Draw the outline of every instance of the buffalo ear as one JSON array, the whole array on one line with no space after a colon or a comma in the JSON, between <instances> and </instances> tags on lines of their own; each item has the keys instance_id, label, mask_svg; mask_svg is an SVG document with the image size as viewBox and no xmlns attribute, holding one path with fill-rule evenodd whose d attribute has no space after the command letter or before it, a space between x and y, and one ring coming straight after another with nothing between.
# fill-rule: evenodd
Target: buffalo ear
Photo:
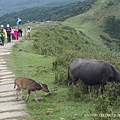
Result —
<instances>
[{"instance_id":1,"label":"buffalo ear","mask_svg":"<svg viewBox=\"0 0 120 120\"><path fill-rule=\"evenodd\" d=\"M42 87L43 86L41 82L39 82L40 86Z\"/></svg>"}]
</instances>

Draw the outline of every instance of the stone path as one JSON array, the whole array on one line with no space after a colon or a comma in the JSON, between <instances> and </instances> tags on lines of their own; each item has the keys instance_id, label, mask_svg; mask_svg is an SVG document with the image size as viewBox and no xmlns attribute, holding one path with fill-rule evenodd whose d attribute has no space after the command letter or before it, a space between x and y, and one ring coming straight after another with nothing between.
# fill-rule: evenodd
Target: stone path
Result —
<instances>
[{"instance_id":1,"label":"stone path","mask_svg":"<svg viewBox=\"0 0 120 120\"><path fill-rule=\"evenodd\" d=\"M9 119L12 118L16 117L19 118L21 116L29 115L27 113L26 103L25 105L24 101L16 101L16 90L15 92L13 81L14 83L15 76L9 68L7 67L6 62L5 56L11 53L11 49L13 45L14 45L18 42L20 41L18 40L12 40L12 42L10 43L6 43L5 46L0 46L0 120L2 119L7 120L5 119L10 120L18 120L16 119Z\"/></svg>"}]
</instances>

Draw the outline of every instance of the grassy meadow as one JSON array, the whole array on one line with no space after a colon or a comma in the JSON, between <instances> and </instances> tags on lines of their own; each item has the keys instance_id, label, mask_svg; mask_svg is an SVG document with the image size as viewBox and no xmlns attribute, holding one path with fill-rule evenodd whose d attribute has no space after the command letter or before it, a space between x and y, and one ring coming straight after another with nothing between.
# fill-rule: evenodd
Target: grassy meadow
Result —
<instances>
[{"instance_id":1,"label":"grassy meadow","mask_svg":"<svg viewBox=\"0 0 120 120\"><path fill-rule=\"evenodd\" d=\"M119 8L120 2L117 0L116 1L112 0L104 0L106 1L97 0L92 6L90 10L84 13L74 17L69 18L62 23L63 25L72 27L73 28L84 33L84 35L82 34L83 36L87 36L87 38L93 42L101 43L103 41L105 42L106 41L111 41L112 46L113 48L113 45L115 50L117 45L113 43L117 40L113 38L112 38L107 34L103 31L105 31L105 26L107 19L111 16L116 16L116 18L119 18L119 14L120 10ZM108 46L107 43L106 46Z\"/></svg>"},{"instance_id":2,"label":"grassy meadow","mask_svg":"<svg viewBox=\"0 0 120 120\"><path fill-rule=\"evenodd\" d=\"M119 58L120 60L120 55L113 50L110 51L107 47L102 44L102 42L93 42L85 38L77 31L71 30L68 26L67 30L64 26L55 25L51 26L41 26L37 25L32 28L32 38L28 39L24 37L19 43L13 47L12 53L9 57L10 59L8 63L11 68L16 75L16 77L26 77L34 79L38 82L42 82L47 84L52 94L46 95L41 91L37 91L37 96L45 99L37 104L33 99L33 95L31 94L29 101L28 100L27 105L29 116L26 117L26 119L31 120L89 120L103 120L103 114L110 114L110 115L114 114L118 115L120 110L117 106L119 105L119 98L120 100L119 93L120 93L119 89L119 85L114 84L110 84L106 86L106 90L103 99L100 94L96 94L95 91L96 90L94 87L92 93L88 92L88 88L79 82L76 86L69 87L67 84L67 67L74 59L79 57L84 58L100 59L110 61L120 72L120 66ZM104 117L106 120L112 118L111 116ZM118 120L119 116L114 119ZM116 89L113 88L116 87Z\"/></svg>"}]
</instances>

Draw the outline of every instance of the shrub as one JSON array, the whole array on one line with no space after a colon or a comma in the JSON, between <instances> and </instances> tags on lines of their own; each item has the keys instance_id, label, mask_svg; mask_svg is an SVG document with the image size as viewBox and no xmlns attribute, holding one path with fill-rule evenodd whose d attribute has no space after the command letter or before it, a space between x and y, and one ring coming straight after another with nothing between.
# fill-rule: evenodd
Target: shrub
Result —
<instances>
[{"instance_id":1,"label":"shrub","mask_svg":"<svg viewBox=\"0 0 120 120\"><path fill-rule=\"evenodd\" d=\"M76 100L76 99L81 101L84 100L89 100L87 99L88 97L89 90L88 86L84 85L81 81L78 81L76 85L72 85L68 87L68 99L72 100Z\"/></svg>"},{"instance_id":2,"label":"shrub","mask_svg":"<svg viewBox=\"0 0 120 120\"><path fill-rule=\"evenodd\" d=\"M104 31L108 33L111 37L118 39L120 39L120 33L119 35L120 31L120 19L115 17L116 16L111 16L113 17L109 17L106 22L105 30Z\"/></svg>"},{"instance_id":3,"label":"shrub","mask_svg":"<svg viewBox=\"0 0 120 120\"><path fill-rule=\"evenodd\" d=\"M105 86L105 90L103 95L98 95L98 97L96 97L96 99L93 98L92 102L94 106L94 110L91 110L91 113L96 113L97 115L97 116L96 120L103 120L103 116L104 118L104 120L109 120L114 118L115 116L115 120L119 119L118 114L119 116L119 111L117 111L118 107L119 105L120 107L120 91L119 87L120 89L120 84L114 83L109 83Z\"/></svg>"}]
</instances>

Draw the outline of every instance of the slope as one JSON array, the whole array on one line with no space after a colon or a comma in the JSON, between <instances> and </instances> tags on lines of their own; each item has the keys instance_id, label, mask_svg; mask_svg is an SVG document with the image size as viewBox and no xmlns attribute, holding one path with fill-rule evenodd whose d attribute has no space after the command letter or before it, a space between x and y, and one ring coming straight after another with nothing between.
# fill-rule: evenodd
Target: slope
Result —
<instances>
[{"instance_id":1,"label":"slope","mask_svg":"<svg viewBox=\"0 0 120 120\"><path fill-rule=\"evenodd\" d=\"M63 22L63 25L70 26L84 33L84 35L86 35L90 40L98 42L104 41L109 40L107 41L114 39L112 38L108 35L108 34L104 32L106 26L106 22L110 17L115 16L116 18L120 18L120 14L119 16L120 10L120 4L119 0L97 0L92 6L92 8L88 11L84 13L74 17L70 18Z\"/></svg>"}]
</instances>

